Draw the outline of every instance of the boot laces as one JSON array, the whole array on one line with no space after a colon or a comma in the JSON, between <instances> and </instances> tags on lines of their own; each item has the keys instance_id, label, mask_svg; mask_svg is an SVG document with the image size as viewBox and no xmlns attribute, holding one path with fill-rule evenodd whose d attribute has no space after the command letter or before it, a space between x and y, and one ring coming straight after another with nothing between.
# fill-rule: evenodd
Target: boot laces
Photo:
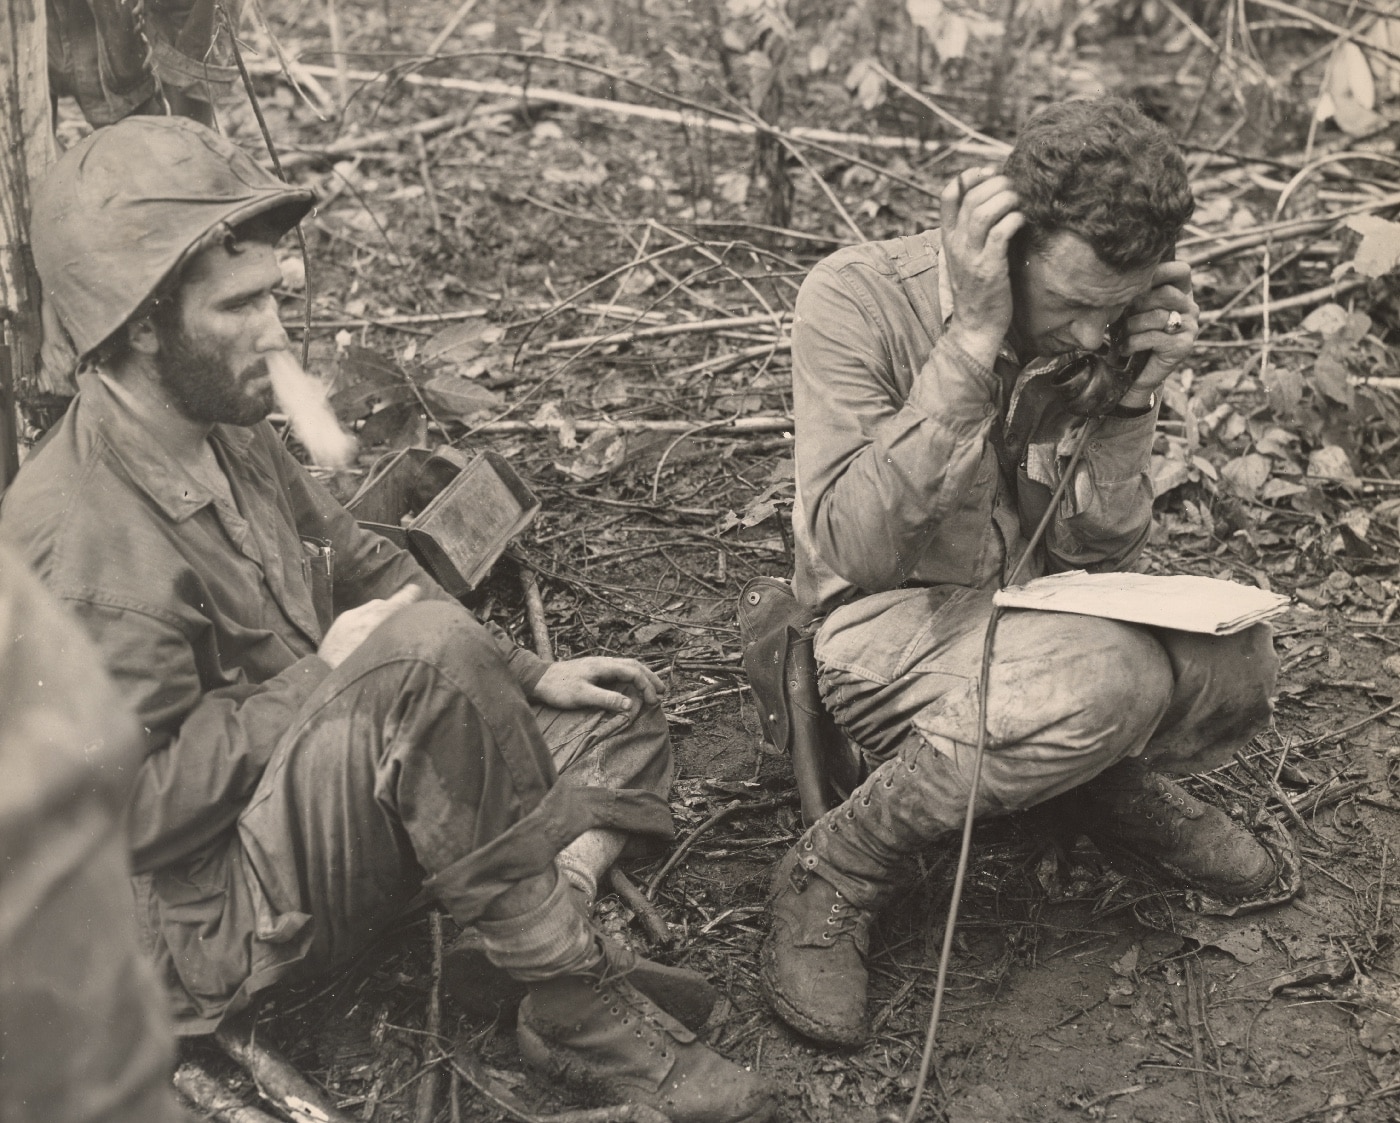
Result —
<instances>
[{"instance_id":1,"label":"boot laces","mask_svg":"<svg viewBox=\"0 0 1400 1123\"><path fill-rule=\"evenodd\" d=\"M830 941L841 935L856 935L868 923L868 913L847 901L838 894L835 901L831 906L825 924L823 939Z\"/></svg>"},{"instance_id":2,"label":"boot laces","mask_svg":"<svg viewBox=\"0 0 1400 1123\"><path fill-rule=\"evenodd\" d=\"M645 1031L648 1027L652 1032L648 1040L649 1048L660 1051L663 1058L670 1058L670 1031L656 1016L657 1009L649 998L626 981L636 963L619 967L606 957L590 989L606 1003L611 1015L619 1019L622 1025L630 1029L638 1039L648 1037Z\"/></svg>"},{"instance_id":3,"label":"boot laces","mask_svg":"<svg viewBox=\"0 0 1400 1123\"><path fill-rule=\"evenodd\" d=\"M1173 812L1188 818L1198 818L1200 810L1198 804L1189 794L1174 784L1159 776L1153 776L1153 782L1148 786L1147 797L1153 803L1161 806L1165 813L1164 818L1170 817ZM1155 817L1148 812L1149 818Z\"/></svg>"}]
</instances>

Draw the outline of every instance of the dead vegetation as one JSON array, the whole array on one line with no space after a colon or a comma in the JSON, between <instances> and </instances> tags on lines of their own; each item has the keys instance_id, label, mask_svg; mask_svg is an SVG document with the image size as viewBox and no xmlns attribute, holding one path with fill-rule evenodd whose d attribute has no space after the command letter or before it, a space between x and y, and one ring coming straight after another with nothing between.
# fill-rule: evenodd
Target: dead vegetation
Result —
<instances>
[{"instance_id":1,"label":"dead vegetation","mask_svg":"<svg viewBox=\"0 0 1400 1123\"><path fill-rule=\"evenodd\" d=\"M925 855L915 893L878 930L873 963L876 1040L852 1056L811 1049L780 1027L759 1000L753 972L768 868L797 833L789 770L762 749L739 667L733 598L749 575L790 572L789 330L794 293L812 262L838 245L936 226L936 191L959 168L997 159L1018 121L1039 102L1103 87L1137 97L1185 138L1199 206L1178 254L1193 263L1209 322L1193 365L1169 385L1153 466L1160 507L1148 567L1231 577L1297 595L1299 606L1278 629L1285 674L1276 727L1232 764L1193 783L1240 818L1281 817L1297 837L1309 894L1291 906L1226 922L1199 917L1156 889L1121 877L1061 826L1036 815L980 828L959 931L936 1089L921 1117L959 1122L1066 1119L1364 1121L1394 1118L1400 1085L1400 996L1394 972L1400 647L1397 307L1400 21L1388 4L1266 0L962 3L868 0L803 10L773 0L519 5L507 0L404 6L333 0L252 14L243 45L254 89L287 174L319 191L305 258L287 246L286 320L305 324L312 367L336 372L337 410L361 432L360 468L330 482L348 498L378 456L409 445L496 450L531 479L545 509L477 599L527 643L530 574L555 653L637 652L665 675L682 774L673 799L682 845L640 866L602 905L607 926L663 957L702 968L730 994L705 1031L718 1048L774 1074L791 1120L871 1120L909 1101L945 913L950 854ZM436 988L430 917L417 912L336 977L268 1002L257 1026L349 1119L525 1119L567 1109L520 1073L509 1024L477 1019ZM223 1057L198 1046L190 1054L249 1105L255 1097ZM263 143L246 105L223 106L222 125L254 149Z\"/></svg>"}]
</instances>

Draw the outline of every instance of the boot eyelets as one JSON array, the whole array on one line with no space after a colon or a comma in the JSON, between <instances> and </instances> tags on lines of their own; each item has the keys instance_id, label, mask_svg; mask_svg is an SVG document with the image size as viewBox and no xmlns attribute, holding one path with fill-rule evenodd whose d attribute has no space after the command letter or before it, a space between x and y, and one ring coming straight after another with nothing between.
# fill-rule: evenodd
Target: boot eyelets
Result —
<instances>
[{"instance_id":1,"label":"boot eyelets","mask_svg":"<svg viewBox=\"0 0 1400 1123\"><path fill-rule=\"evenodd\" d=\"M808 839L803 841L803 848L808 851L810 851L813 849L813 845L810 839Z\"/></svg>"}]
</instances>

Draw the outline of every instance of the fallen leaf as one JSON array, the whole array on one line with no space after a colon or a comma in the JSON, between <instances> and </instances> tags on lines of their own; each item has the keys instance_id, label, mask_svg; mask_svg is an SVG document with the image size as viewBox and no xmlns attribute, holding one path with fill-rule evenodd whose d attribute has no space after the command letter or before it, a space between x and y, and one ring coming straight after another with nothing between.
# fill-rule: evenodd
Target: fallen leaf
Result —
<instances>
[{"instance_id":1,"label":"fallen leaf","mask_svg":"<svg viewBox=\"0 0 1400 1123\"><path fill-rule=\"evenodd\" d=\"M1375 90L1374 79L1364 52L1356 43L1349 40L1339 40L1331 58L1322 86L1315 113L1318 120L1333 118L1344 132L1354 136L1364 135L1386 125L1385 118L1375 112Z\"/></svg>"},{"instance_id":2,"label":"fallen leaf","mask_svg":"<svg viewBox=\"0 0 1400 1123\"><path fill-rule=\"evenodd\" d=\"M450 359L459 362L470 361L503 338L506 329L489 323L483 318L477 318L450 325L434 335L422 348L422 359L427 360Z\"/></svg>"},{"instance_id":3,"label":"fallen leaf","mask_svg":"<svg viewBox=\"0 0 1400 1123\"><path fill-rule=\"evenodd\" d=\"M1302 322L1302 328L1307 331L1325 335L1336 333L1346 325L1348 315L1346 309L1334 302L1328 302L1314 309Z\"/></svg>"},{"instance_id":4,"label":"fallen leaf","mask_svg":"<svg viewBox=\"0 0 1400 1123\"><path fill-rule=\"evenodd\" d=\"M1011 1115L1010 1107L999 1091L987 1084L979 1084L959 1094L949 1101L945 1109L948 1123L1004 1123Z\"/></svg>"},{"instance_id":5,"label":"fallen leaf","mask_svg":"<svg viewBox=\"0 0 1400 1123\"><path fill-rule=\"evenodd\" d=\"M1190 469L1179 453L1175 455L1154 455L1151 459L1150 476L1154 498L1160 497L1189 481L1191 477Z\"/></svg>"},{"instance_id":6,"label":"fallen leaf","mask_svg":"<svg viewBox=\"0 0 1400 1123\"><path fill-rule=\"evenodd\" d=\"M555 463L557 467L577 480L587 480L611 473L625 461L627 453L627 436L623 430L614 428L596 430L580 446L579 453L572 462L565 466Z\"/></svg>"},{"instance_id":7,"label":"fallen leaf","mask_svg":"<svg viewBox=\"0 0 1400 1123\"><path fill-rule=\"evenodd\" d=\"M1272 469L1272 463L1268 457L1257 453L1251 453L1232 460L1221 469L1221 476L1236 494L1246 498L1254 498L1268 479Z\"/></svg>"},{"instance_id":8,"label":"fallen leaf","mask_svg":"<svg viewBox=\"0 0 1400 1123\"><path fill-rule=\"evenodd\" d=\"M607 375L594 384L590 392L590 402L594 409L599 410L623 406L630 400L633 390L631 383L620 375L612 373Z\"/></svg>"},{"instance_id":9,"label":"fallen leaf","mask_svg":"<svg viewBox=\"0 0 1400 1123\"><path fill-rule=\"evenodd\" d=\"M940 0L906 0L906 8L913 23L931 37L935 34L947 11L945 4Z\"/></svg>"},{"instance_id":10,"label":"fallen leaf","mask_svg":"<svg viewBox=\"0 0 1400 1123\"><path fill-rule=\"evenodd\" d=\"M852 92L857 102L867 111L873 111L884 101L886 94L885 81L873 67L869 59L862 59L854 65L845 80L845 87Z\"/></svg>"},{"instance_id":11,"label":"fallen leaf","mask_svg":"<svg viewBox=\"0 0 1400 1123\"><path fill-rule=\"evenodd\" d=\"M663 636L675 631L674 625L667 623L649 623L636 628L633 632L633 638L642 645L650 644Z\"/></svg>"},{"instance_id":12,"label":"fallen leaf","mask_svg":"<svg viewBox=\"0 0 1400 1123\"><path fill-rule=\"evenodd\" d=\"M567 449L577 446L577 434L574 420L560 401L550 401L541 405L536 411L532 419L534 425L550 428L554 430L561 447Z\"/></svg>"},{"instance_id":13,"label":"fallen leaf","mask_svg":"<svg viewBox=\"0 0 1400 1123\"><path fill-rule=\"evenodd\" d=\"M1400 96L1400 63L1392 56L1377 51L1372 60L1372 65L1380 87L1378 93L1382 101ZM1400 20L1381 16L1367 33L1366 40L1385 51L1400 55Z\"/></svg>"},{"instance_id":14,"label":"fallen leaf","mask_svg":"<svg viewBox=\"0 0 1400 1123\"><path fill-rule=\"evenodd\" d=\"M1344 363L1334 355L1325 352L1316 359L1308 379L1309 384L1333 401L1350 408L1355 405L1355 392L1349 381L1349 373Z\"/></svg>"},{"instance_id":15,"label":"fallen leaf","mask_svg":"<svg viewBox=\"0 0 1400 1123\"><path fill-rule=\"evenodd\" d=\"M425 447L427 442L427 423L418 403L414 400L396 403L377 410L367 418L357 434L361 444L367 447L386 447L393 450L411 447Z\"/></svg>"},{"instance_id":16,"label":"fallen leaf","mask_svg":"<svg viewBox=\"0 0 1400 1123\"><path fill-rule=\"evenodd\" d=\"M338 417L346 424L364 417L378 407L414 400L413 390L406 375L392 359L372 349L360 347L349 347L340 355L330 402Z\"/></svg>"},{"instance_id":17,"label":"fallen leaf","mask_svg":"<svg viewBox=\"0 0 1400 1123\"><path fill-rule=\"evenodd\" d=\"M747 201L752 178L746 172L734 170L717 173L714 178L715 187L721 199L735 206L741 206Z\"/></svg>"},{"instance_id":18,"label":"fallen leaf","mask_svg":"<svg viewBox=\"0 0 1400 1123\"><path fill-rule=\"evenodd\" d=\"M1352 485L1358 484L1347 453L1342 447L1333 445L1326 445L1315 450L1308 456L1307 475L1314 478L1348 483Z\"/></svg>"},{"instance_id":19,"label":"fallen leaf","mask_svg":"<svg viewBox=\"0 0 1400 1123\"><path fill-rule=\"evenodd\" d=\"M1306 486L1276 477L1269 480L1262 489L1259 496L1262 500L1269 502L1303 493L1308 490Z\"/></svg>"},{"instance_id":20,"label":"fallen leaf","mask_svg":"<svg viewBox=\"0 0 1400 1123\"><path fill-rule=\"evenodd\" d=\"M469 380L450 376L441 376L430 380L422 386L422 391L429 405L442 417L465 422L503 407L505 401L497 393Z\"/></svg>"},{"instance_id":21,"label":"fallen leaf","mask_svg":"<svg viewBox=\"0 0 1400 1123\"><path fill-rule=\"evenodd\" d=\"M1300 373L1290 368L1272 364L1266 374L1262 375L1270 406L1276 419L1287 421L1293 419L1296 415L1302 399L1305 383Z\"/></svg>"},{"instance_id":22,"label":"fallen leaf","mask_svg":"<svg viewBox=\"0 0 1400 1123\"><path fill-rule=\"evenodd\" d=\"M1362 235L1362 240L1351 264L1361 275L1374 278L1385 275L1400 265L1400 224L1386 220L1374 215L1356 215L1347 219L1347 225Z\"/></svg>"}]
</instances>

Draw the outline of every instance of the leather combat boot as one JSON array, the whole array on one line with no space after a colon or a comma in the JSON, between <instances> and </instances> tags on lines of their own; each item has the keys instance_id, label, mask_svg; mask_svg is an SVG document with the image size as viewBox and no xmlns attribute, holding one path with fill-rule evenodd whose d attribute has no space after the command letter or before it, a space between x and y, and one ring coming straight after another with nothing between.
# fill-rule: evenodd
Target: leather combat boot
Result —
<instances>
[{"instance_id":1,"label":"leather combat boot","mask_svg":"<svg viewBox=\"0 0 1400 1123\"><path fill-rule=\"evenodd\" d=\"M770 1118L774 1106L764 1078L727 1060L697 1040L695 1034L655 1005L626 979L612 974L606 962L588 971L533 984L518 1013L518 1045L526 1062L594 1102L641 1104L655 1108L674 1123L762 1123Z\"/></svg>"},{"instance_id":2,"label":"leather combat boot","mask_svg":"<svg viewBox=\"0 0 1400 1123\"><path fill-rule=\"evenodd\" d=\"M704 1026L718 998L718 992L704 977L692 970L664 965L644 957L608 937L600 935L599 940L611 973L628 978L629 982L671 1016L688 1025ZM489 1019L514 1011L526 995L527 986L488 961L480 934L473 928L467 928L445 953L443 964L443 986L458 1004L475 1017Z\"/></svg>"},{"instance_id":3,"label":"leather combat boot","mask_svg":"<svg viewBox=\"0 0 1400 1123\"><path fill-rule=\"evenodd\" d=\"M1246 900L1264 893L1272 884L1277 872L1274 859L1254 835L1217 808L1199 801L1166 777L1132 760L1120 763L1081 787L1077 794L1084 798L1084 832L1111 858L1120 855L1222 900Z\"/></svg>"},{"instance_id":4,"label":"leather combat boot","mask_svg":"<svg viewBox=\"0 0 1400 1123\"><path fill-rule=\"evenodd\" d=\"M867 972L865 965L873 913L854 906L822 878L801 868L795 848L778 864L771 886L771 928L761 950L760 979L763 991L773 1009L784 1021L810 1038L828 1045L852 1047L862 1044L869 1034L866 1010Z\"/></svg>"}]
</instances>

